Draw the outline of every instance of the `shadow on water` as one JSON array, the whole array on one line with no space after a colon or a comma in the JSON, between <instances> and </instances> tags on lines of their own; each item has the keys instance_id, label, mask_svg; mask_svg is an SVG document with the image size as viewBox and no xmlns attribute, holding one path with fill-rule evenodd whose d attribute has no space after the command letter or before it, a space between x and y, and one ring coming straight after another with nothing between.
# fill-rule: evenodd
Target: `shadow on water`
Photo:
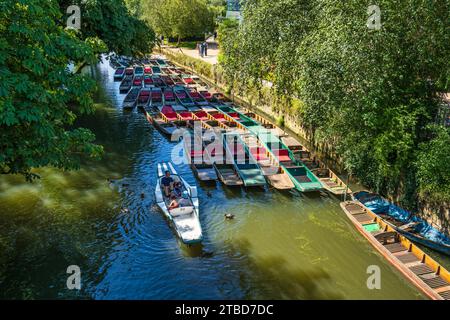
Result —
<instances>
[{"instance_id":1,"label":"shadow on water","mask_svg":"<svg viewBox=\"0 0 450 320\"><path fill-rule=\"evenodd\" d=\"M307 269L296 268L292 269L287 267L286 260L280 255L273 255L256 259L252 257L252 250L250 242L242 238L230 246L233 257L236 254L243 257L239 274L242 288L252 288L246 292L245 299L298 299L307 300L330 299L343 299L344 297L337 293L325 290L323 284L325 283L332 284L331 276L321 268Z\"/></svg>"}]
</instances>

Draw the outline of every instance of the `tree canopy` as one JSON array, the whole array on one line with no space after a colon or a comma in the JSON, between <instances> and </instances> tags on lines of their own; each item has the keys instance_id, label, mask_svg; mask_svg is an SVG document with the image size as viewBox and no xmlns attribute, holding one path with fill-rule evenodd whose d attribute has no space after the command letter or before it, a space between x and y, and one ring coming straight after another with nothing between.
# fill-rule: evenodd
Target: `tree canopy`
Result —
<instances>
[{"instance_id":1,"label":"tree canopy","mask_svg":"<svg viewBox=\"0 0 450 320\"><path fill-rule=\"evenodd\" d=\"M188 37L197 37L213 31L214 27L214 11L211 9L206 0L149 0L142 3L143 10L142 15L151 25L157 34L169 37L180 39Z\"/></svg>"},{"instance_id":2,"label":"tree canopy","mask_svg":"<svg viewBox=\"0 0 450 320\"><path fill-rule=\"evenodd\" d=\"M435 179L430 178L431 170L423 164L425 148L450 142L447 135L441 133L436 139L429 125L435 119L441 104L438 93L442 91L448 91L450 44L448 28L450 5L447 0L428 1L422 0L397 3L385 0L377 1L381 11L381 28L377 30L366 26L370 15L367 3L356 0L341 1L281 0L275 2L268 0L247 0L244 6L243 23L233 32L228 32L230 38L221 40L223 58L220 62L229 78L238 76L240 83L247 87L261 85L263 79L274 82L273 90L279 94L300 98L302 107L291 110L286 106L285 112L293 113L316 140L330 143L342 158L347 169L367 185L382 193L395 194L412 185L414 190L427 190L428 194L446 189L445 196L439 199L450 200L450 193L442 183L449 180L450 171L436 173ZM436 163L450 162L450 153L438 152L437 147L433 153Z\"/></svg>"},{"instance_id":3,"label":"tree canopy","mask_svg":"<svg viewBox=\"0 0 450 320\"><path fill-rule=\"evenodd\" d=\"M155 34L152 28L143 20L139 19L140 9L140 1L134 0L95 0L86 1L80 0L59 0L60 6L63 13L69 5L75 4L79 5L82 13L80 35L81 39L97 37L101 39L106 45L110 52L131 56L141 56L152 51L155 41Z\"/></svg>"},{"instance_id":4,"label":"tree canopy","mask_svg":"<svg viewBox=\"0 0 450 320\"><path fill-rule=\"evenodd\" d=\"M89 130L71 127L78 114L93 112L92 94L96 88L95 81L88 76L70 71L68 65L94 64L98 63L98 53L112 51L125 54L147 53L153 48L154 36L149 27L128 12L122 0L105 1L99 0L83 2L81 31L69 30L65 29L66 15L65 1L15 0L4 0L0 4L0 174L22 174L31 179L36 176L31 169L46 166L68 169L78 168L82 157L98 157L102 151L102 147L94 144L95 137Z\"/></svg>"}]
</instances>

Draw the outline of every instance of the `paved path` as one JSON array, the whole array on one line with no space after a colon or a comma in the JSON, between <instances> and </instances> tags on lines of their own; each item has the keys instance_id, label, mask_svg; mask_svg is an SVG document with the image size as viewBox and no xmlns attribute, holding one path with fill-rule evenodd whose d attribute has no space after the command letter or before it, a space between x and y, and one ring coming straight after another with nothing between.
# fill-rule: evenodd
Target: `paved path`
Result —
<instances>
[{"instance_id":1,"label":"paved path","mask_svg":"<svg viewBox=\"0 0 450 320\"><path fill-rule=\"evenodd\" d=\"M182 53L191 57L195 58L200 59L213 65L217 64L218 63L217 58L219 51L217 48L217 44L212 42L210 43L208 40L208 51L207 49L208 56L204 57L200 57L198 50L195 49L179 48L168 46L163 46L164 49L167 49L175 53Z\"/></svg>"}]
</instances>

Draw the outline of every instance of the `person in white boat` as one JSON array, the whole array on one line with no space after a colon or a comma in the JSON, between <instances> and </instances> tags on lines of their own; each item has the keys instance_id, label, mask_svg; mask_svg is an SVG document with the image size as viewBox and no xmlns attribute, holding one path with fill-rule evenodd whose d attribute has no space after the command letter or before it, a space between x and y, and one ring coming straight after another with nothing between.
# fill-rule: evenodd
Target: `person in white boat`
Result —
<instances>
[{"instance_id":1,"label":"person in white boat","mask_svg":"<svg viewBox=\"0 0 450 320\"><path fill-rule=\"evenodd\" d=\"M188 192L186 191L185 190L182 194L182 198L178 199L176 197L172 197L172 200L169 206L170 211L172 209L178 208L191 206L191 201L190 203Z\"/></svg>"},{"instance_id":2,"label":"person in white boat","mask_svg":"<svg viewBox=\"0 0 450 320\"><path fill-rule=\"evenodd\" d=\"M166 197L168 197L170 196L170 192L173 188L174 181L172 177L170 176L170 172L166 170L165 175L161 180L161 183L163 187Z\"/></svg>"}]
</instances>

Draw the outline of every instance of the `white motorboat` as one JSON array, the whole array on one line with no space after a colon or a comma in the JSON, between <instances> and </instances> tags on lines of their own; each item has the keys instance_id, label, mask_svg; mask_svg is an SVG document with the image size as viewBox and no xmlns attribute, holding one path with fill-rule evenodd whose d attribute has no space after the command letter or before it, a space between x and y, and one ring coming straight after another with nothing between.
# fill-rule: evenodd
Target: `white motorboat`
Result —
<instances>
[{"instance_id":1,"label":"white motorboat","mask_svg":"<svg viewBox=\"0 0 450 320\"><path fill-rule=\"evenodd\" d=\"M196 186L189 185L182 177L178 175L171 162L163 162L157 164L157 171L158 179L155 190L156 200L157 204L172 224L177 234L183 243L188 244L193 244L201 242L203 237L202 230L199 218L199 201ZM170 208L171 199L165 195L161 181L167 171L169 172L174 182L174 183L181 182L181 192L188 195L187 199L184 199L189 205L181 205L175 208Z\"/></svg>"}]
</instances>

